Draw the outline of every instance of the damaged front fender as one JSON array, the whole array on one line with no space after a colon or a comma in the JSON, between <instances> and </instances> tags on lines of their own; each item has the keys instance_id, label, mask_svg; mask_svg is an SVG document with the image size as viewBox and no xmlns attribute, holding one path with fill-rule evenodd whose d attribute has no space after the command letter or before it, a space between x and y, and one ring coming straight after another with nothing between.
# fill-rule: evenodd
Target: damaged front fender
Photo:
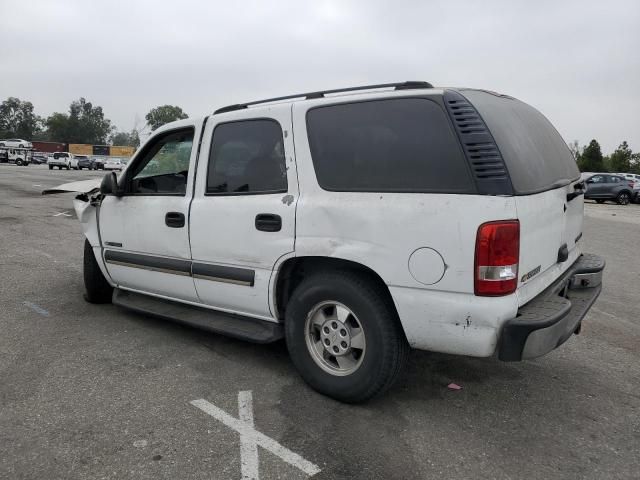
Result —
<instances>
[{"instance_id":1,"label":"damaged front fender","mask_svg":"<svg viewBox=\"0 0 640 480\"><path fill-rule=\"evenodd\" d=\"M100 179L92 179L67 183L51 189L47 189L42 192L43 195L66 193L78 193L73 202L74 209L77 217L81 224L83 232L91 245L98 248L100 244L97 215L100 204L101 195L99 195Z\"/></svg>"}]
</instances>

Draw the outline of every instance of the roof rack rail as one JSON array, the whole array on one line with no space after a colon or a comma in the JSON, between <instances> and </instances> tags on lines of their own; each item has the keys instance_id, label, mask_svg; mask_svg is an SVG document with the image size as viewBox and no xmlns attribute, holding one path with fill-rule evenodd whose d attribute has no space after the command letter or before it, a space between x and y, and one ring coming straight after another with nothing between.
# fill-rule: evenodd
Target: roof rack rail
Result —
<instances>
[{"instance_id":1,"label":"roof rack rail","mask_svg":"<svg viewBox=\"0 0 640 480\"><path fill-rule=\"evenodd\" d=\"M397 90L424 89L433 88L433 85L425 81L406 81L404 82L361 86L336 89L304 93L272 98L244 103L225 106L214 111L214 114L222 113L244 109L254 105L279 101L290 100L299 98L303 98L308 100L322 98L326 95L331 94L365 90L388 88L394 87Z\"/></svg>"}]
</instances>

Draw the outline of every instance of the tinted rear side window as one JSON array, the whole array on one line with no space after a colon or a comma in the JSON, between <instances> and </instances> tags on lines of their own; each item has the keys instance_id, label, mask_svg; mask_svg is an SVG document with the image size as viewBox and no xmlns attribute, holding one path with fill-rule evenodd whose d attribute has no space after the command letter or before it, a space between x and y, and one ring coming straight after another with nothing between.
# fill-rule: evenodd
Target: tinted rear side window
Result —
<instances>
[{"instance_id":1,"label":"tinted rear side window","mask_svg":"<svg viewBox=\"0 0 640 480\"><path fill-rule=\"evenodd\" d=\"M487 92L474 90L464 90L460 92L472 103L484 120L492 134L505 161L516 194L531 194L555 188L579 178L580 174L575 161L564 141L552 124L537 110L521 101L510 97L498 96Z\"/></svg>"},{"instance_id":2,"label":"tinted rear side window","mask_svg":"<svg viewBox=\"0 0 640 480\"><path fill-rule=\"evenodd\" d=\"M287 184L283 137L281 128L277 121L266 119L257 119L221 124L215 128L212 141L207 179L206 194L245 194L287 192Z\"/></svg>"},{"instance_id":3,"label":"tinted rear side window","mask_svg":"<svg viewBox=\"0 0 640 480\"><path fill-rule=\"evenodd\" d=\"M430 100L417 98L403 98L342 104L311 109L307 114L308 134L313 162L318 182L323 189L334 191L421 192L471 193L473 186L467 165L458 142L445 114L439 105Z\"/></svg>"}]
</instances>

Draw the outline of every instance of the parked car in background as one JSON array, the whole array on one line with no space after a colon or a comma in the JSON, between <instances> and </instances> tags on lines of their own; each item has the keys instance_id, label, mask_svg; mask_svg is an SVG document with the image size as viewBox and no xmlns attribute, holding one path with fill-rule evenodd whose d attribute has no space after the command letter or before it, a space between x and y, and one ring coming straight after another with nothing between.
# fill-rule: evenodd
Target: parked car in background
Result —
<instances>
[{"instance_id":1,"label":"parked car in background","mask_svg":"<svg viewBox=\"0 0 640 480\"><path fill-rule=\"evenodd\" d=\"M58 167L58 169L66 168L68 171L71 167L71 159L73 158L73 154L66 152L56 152L48 157L47 162L50 170L54 168L54 167Z\"/></svg>"},{"instance_id":2,"label":"parked car in background","mask_svg":"<svg viewBox=\"0 0 640 480\"><path fill-rule=\"evenodd\" d=\"M47 162L47 158L48 158L46 154L42 152L33 152L31 158L31 163L39 165L42 164L46 164Z\"/></svg>"},{"instance_id":3,"label":"parked car in background","mask_svg":"<svg viewBox=\"0 0 640 480\"><path fill-rule=\"evenodd\" d=\"M108 159L107 159L104 165L104 169L107 170L116 170L120 171L124 168L124 164L122 162L120 158L110 158Z\"/></svg>"},{"instance_id":4,"label":"parked car in background","mask_svg":"<svg viewBox=\"0 0 640 480\"><path fill-rule=\"evenodd\" d=\"M629 204L632 198L632 194L634 183L620 175L612 174L597 174L588 178L585 182L586 189L584 194L586 199L592 199L599 203L603 203L607 200L615 201L621 205L625 205Z\"/></svg>"},{"instance_id":5,"label":"parked car in background","mask_svg":"<svg viewBox=\"0 0 640 480\"><path fill-rule=\"evenodd\" d=\"M71 160L70 165L73 169L77 170L81 170L85 168L89 170L94 170L94 164L93 160L89 157L85 155L74 155Z\"/></svg>"},{"instance_id":6,"label":"parked car in background","mask_svg":"<svg viewBox=\"0 0 640 480\"><path fill-rule=\"evenodd\" d=\"M84 158L79 159L78 162L78 167L81 171L84 167L85 168L89 170L94 170L95 168L95 164L92 158L91 158L87 156L81 156Z\"/></svg>"},{"instance_id":7,"label":"parked car in background","mask_svg":"<svg viewBox=\"0 0 640 480\"><path fill-rule=\"evenodd\" d=\"M92 157L92 161L94 162L94 169L99 170L104 170L105 161L103 157Z\"/></svg>"},{"instance_id":8,"label":"parked car in background","mask_svg":"<svg viewBox=\"0 0 640 480\"><path fill-rule=\"evenodd\" d=\"M32 144L29 141L21 139L7 139L3 140L0 140L0 147L26 148L33 148Z\"/></svg>"},{"instance_id":9,"label":"parked car in background","mask_svg":"<svg viewBox=\"0 0 640 480\"><path fill-rule=\"evenodd\" d=\"M640 203L640 181L638 181L634 183L634 184L632 192L632 202L635 203Z\"/></svg>"},{"instance_id":10,"label":"parked car in background","mask_svg":"<svg viewBox=\"0 0 640 480\"><path fill-rule=\"evenodd\" d=\"M619 175L623 176L626 179L630 181L635 183L640 182L640 176L639 174L625 173L620 173L616 174Z\"/></svg>"}]
</instances>

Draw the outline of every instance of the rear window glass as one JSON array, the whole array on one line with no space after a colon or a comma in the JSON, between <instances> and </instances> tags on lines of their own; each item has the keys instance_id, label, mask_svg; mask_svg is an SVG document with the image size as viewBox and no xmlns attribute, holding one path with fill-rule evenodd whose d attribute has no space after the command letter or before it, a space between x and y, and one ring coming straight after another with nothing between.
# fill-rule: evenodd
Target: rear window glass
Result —
<instances>
[{"instance_id":1,"label":"rear window glass","mask_svg":"<svg viewBox=\"0 0 640 480\"><path fill-rule=\"evenodd\" d=\"M575 161L563 139L547 118L531 106L510 97L502 97L486 92L474 90L465 90L460 92L472 103L484 120L492 134L505 161L516 194L531 194L559 187L579 178L580 174Z\"/></svg>"},{"instance_id":2,"label":"rear window glass","mask_svg":"<svg viewBox=\"0 0 640 480\"><path fill-rule=\"evenodd\" d=\"M471 178L459 144L444 112L439 105L430 100L417 98L402 98L341 104L311 109L307 114L308 134L313 162L318 182L323 189L334 191L415 192L470 193L473 189Z\"/></svg>"}]
</instances>

